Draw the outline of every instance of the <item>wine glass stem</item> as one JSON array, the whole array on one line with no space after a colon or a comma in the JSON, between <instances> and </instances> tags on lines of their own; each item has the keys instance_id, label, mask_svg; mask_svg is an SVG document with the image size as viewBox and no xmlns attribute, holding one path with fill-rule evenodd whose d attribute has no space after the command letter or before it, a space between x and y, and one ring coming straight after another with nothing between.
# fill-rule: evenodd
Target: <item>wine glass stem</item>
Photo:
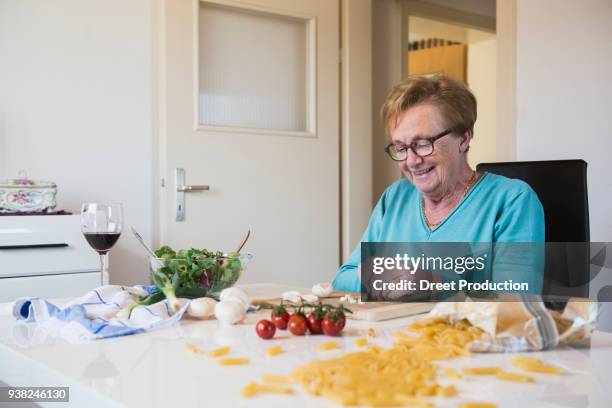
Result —
<instances>
[{"instance_id":1,"label":"wine glass stem","mask_svg":"<svg viewBox=\"0 0 612 408\"><path fill-rule=\"evenodd\" d=\"M100 254L100 285L103 286L104 284L104 270L105 258L105 254Z\"/></svg>"}]
</instances>

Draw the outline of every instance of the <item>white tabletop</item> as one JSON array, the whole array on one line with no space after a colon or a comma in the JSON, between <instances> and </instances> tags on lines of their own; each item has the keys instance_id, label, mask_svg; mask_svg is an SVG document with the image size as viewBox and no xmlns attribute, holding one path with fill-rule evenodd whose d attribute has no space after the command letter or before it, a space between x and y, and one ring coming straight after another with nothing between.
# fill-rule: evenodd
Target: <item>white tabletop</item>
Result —
<instances>
[{"instance_id":1,"label":"white tabletop","mask_svg":"<svg viewBox=\"0 0 612 408\"><path fill-rule=\"evenodd\" d=\"M404 329L413 318L407 318L375 323L349 321L340 340L341 350L323 352L318 350L318 344L331 340L325 336L294 336L279 330L273 340L259 340L254 330L254 323L263 316L250 314L242 324L225 328L220 327L217 321L202 321L185 319L175 327L143 334L96 341L80 345L72 345L60 339L46 337L32 325L18 324L8 315L9 305L0 303L0 381L15 386L70 386L70 404L48 403L51 407L72 406L76 407L119 406L161 408L216 406L248 407L255 406L269 407L336 406L330 402L299 393L293 396L262 395L247 399L240 397L240 390L251 381L259 381L261 374L288 374L293 368L313 360L337 356L344 352L355 350L354 339L365 336L368 328L374 328L377 334L373 341L386 347L393 343L395 330ZM595 332L590 348L562 347L554 350L529 354L563 368L564 375L533 374L536 380L530 384L504 382L487 376L454 382L460 391L456 398L439 398L432 400L437 406L456 406L459 401L482 401L498 403L500 407L609 407L612 399L612 334ZM495 354L478 354L471 357L439 362L439 366L458 368L469 366L498 366L510 369L513 355ZM185 346L189 342L206 351L224 345L231 345L231 356L251 358L247 366L219 366L214 359L192 353ZM265 357L265 349L278 343L286 352L276 357Z\"/></svg>"}]
</instances>

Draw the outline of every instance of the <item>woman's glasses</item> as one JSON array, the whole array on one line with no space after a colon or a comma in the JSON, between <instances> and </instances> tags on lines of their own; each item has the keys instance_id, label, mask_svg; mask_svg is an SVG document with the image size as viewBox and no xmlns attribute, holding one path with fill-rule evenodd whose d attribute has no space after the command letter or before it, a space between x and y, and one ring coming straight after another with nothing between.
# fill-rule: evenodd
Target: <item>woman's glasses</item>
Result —
<instances>
[{"instance_id":1,"label":"woman's glasses","mask_svg":"<svg viewBox=\"0 0 612 408\"><path fill-rule=\"evenodd\" d=\"M400 145L392 143L385 147L385 152L395 161L403 161L407 159L408 155L408 150L411 149L418 157L425 157L431 155L434 151L434 142L443 137L453 132L451 128L437 135L426 138L420 138L407 145Z\"/></svg>"}]
</instances>

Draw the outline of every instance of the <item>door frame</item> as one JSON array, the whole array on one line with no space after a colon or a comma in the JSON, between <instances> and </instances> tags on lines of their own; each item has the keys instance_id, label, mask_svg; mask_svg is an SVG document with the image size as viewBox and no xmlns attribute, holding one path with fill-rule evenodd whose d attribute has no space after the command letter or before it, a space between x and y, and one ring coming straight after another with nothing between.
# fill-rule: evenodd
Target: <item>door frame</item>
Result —
<instances>
[{"instance_id":1,"label":"door frame","mask_svg":"<svg viewBox=\"0 0 612 408\"><path fill-rule=\"evenodd\" d=\"M372 122L372 15L373 11L372 0L340 0L341 31L340 40L340 87L340 194L340 259L342 263L346 262L354 248L360 241L362 235L367 226L372 209L373 191Z\"/></svg>"},{"instance_id":2,"label":"door frame","mask_svg":"<svg viewBox=\"0 0 612 408\"><path fill-rule=\"evenodd\" d=\"M511 161L516 160L516 120L517 116L516 105L516 16L517 0L496 0L496 14L495 19L485 16L453 9L419 0L402 0L402 30L401 37L403 41L402 50L407 53L408 31L408 16L412 15L444 21L495 33L497 54L496 59L496 126L497 130L496 147L496 155L497 161ZM407 71L407 60L405 56L402 60L402 74L404 78Z\"/></svg>"}]
</instances>

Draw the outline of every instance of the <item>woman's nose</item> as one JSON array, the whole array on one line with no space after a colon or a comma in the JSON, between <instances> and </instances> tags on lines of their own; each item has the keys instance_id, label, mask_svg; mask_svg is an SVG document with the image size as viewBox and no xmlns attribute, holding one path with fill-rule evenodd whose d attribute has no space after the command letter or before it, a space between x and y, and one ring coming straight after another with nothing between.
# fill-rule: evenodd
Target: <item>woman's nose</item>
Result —
<instances>
[{"instance_id":1,"label":"woman's nose","mask_svg":"<svg viewBox=\"0 0 612 408\"><path fill-rule=\"evenodd\" d=\"M424 161L423 157L419 156L410 148L407 151L407 156L404 162L408 167L412 167L416 166L420 164Z\"/></svg>"}]
</instances>

